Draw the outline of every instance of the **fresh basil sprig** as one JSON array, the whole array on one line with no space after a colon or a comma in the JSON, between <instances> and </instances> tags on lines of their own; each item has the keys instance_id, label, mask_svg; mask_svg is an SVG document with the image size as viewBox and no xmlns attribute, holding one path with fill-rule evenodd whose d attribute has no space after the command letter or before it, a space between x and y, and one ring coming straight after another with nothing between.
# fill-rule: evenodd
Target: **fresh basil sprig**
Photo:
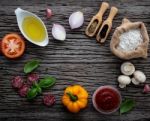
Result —
<instances>
[{"instance_id":1,"label":"fresh basil sprig","mask_svg":"<svg viewBox=\"0 0 150 121\"><path fill-rule=\"evenodd\" d=\"M39 83L37 83L33 84L33 85L29 91L28 91L27 95L27 99L30 100L34 99L37 95L42 93L42 89L47 89L45 88L51 87L55 84L56 80L54 77L46 76L48 77L44 77L46 78L40 80Z\"/></svg>"},{"instance_id":2,"label":"fresh basil sprig","mask_svg":"<svg viewBox=\"0 0 150 121\"><path fill-rule=\"evenodd\" d=\"M26 63L24 67L24 73L28 74L29 73L31 72L39 66L39 61L34 59L35 60L32 60Z\"/></svg>"},{"instance_id":3,"label":"fresh basil sprig","mask_svg":"<svg viewBox=\"0 0 150 121\"><path fill-rule=\"evenodd\" d=\"M125 101L123 101L120 107L120 114L122 114L128 112L134 108L135 106L135 101L132 99L125 99Z\"/></svg>"}]
</instances>

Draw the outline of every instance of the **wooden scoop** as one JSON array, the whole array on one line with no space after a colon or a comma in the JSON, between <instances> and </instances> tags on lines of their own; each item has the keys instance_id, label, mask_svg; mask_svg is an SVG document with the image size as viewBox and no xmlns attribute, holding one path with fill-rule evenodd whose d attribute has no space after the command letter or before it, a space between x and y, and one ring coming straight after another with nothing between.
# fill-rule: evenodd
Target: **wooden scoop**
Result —
<instances>
[{"instance_id":1,"label":"wooden scoop","mask_svg":"<svg viewBox=\"0 0 150 121\"><path fill-rule=\"evenodd\" d=\"M112 23L113 19L117 13L118 11L119 10L115 7L111 7L111 9L108 17L103 23L98 33L97 32L96 40L101 43L104 43L105 42L108 35L112 27Z\"/></svg>"},{"instance_id":2,"label":"wooden scoop","mask_svg":"<svg viewBox=\"0 0 150 121\"><path fill-rule=\"evenodd\" d=\"M92 37L95 35L98 29L102 22L102 17L105 11L108 9L109 5L108 3L104 2L102 2L99 12L94 16L93 17L90 22L88 26L87 27L85 32L87 36Z\"/></svg>"}]
</instances>

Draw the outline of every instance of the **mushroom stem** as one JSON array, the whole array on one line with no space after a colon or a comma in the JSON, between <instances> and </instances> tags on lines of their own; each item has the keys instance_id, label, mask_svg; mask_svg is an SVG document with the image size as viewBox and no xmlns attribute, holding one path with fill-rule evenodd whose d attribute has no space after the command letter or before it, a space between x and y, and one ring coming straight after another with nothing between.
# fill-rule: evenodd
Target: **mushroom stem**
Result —
<instances>
[{"instance_id":1,"label":"mushroom stem","mask_svg":"<svg viewBox=\"0 0 150 121\"><path fill-rule=\"evenodd\" d=\"M125 88L126 86L127 85L119 84L120 89L121 88Z\"/></svg>"},{"instance_id":2,"label":"mushroom stem","mask_svg":"<svg viewBox=\"0 0 150 121\"><path fill-rule=\"evenodd\" d=\"M132 78L131 80L134 85L139 85L140 81L139 83L135 78Z\"/></svg>"}]
</instances>

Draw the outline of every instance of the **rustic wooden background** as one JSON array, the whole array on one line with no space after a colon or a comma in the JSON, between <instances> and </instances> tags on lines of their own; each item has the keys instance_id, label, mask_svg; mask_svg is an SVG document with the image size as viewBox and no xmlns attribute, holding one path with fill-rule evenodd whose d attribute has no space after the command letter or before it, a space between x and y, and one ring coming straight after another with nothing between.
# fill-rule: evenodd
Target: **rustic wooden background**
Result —
<instances>
[{"instance_id":1,"label":"rustic wooden background","mask_svg":"<svg viewBox=\"0 0 150 121\"><path fill-rule=\"evenodd\" d=\"M89 38L85 36L84 31L92 16L98 11L102 1L100 0L36 0L0 0L0 38L2 38L6 33L17 32L21 34L18 28L14 11L18 6L32 12L40 16L47 26L50 41L48 46L43 48L34 45L26 41L26 46L27 48L23 57L18 60L8 60L4 57L0 55L0 121L71 121L92 121L90 120L99 121L128 121L146 121L150 120L150 94L142 94L143 85L137 86L131 85L124 89L120 89L123 98L134 98L137 102L134 110L126 114L120 116L118 112L108 115L103 115L95 111L92 105L91 98L95 89L103 85L112 85L118 88L116 79L120 74L120 66L123 61L114 56L110 51L109 45L111 37L115 28L121 24L121 20L125 17L129 18L132 21L142 21L146 24L149 34L150 32L150 0L107 0L111 6L115 6L118 7L119 11L113 22L113 28L104 46L100 46L96 41L95 38ZM13 76L18 75L24 76L23 69L24 64L29 60L36 58L41 60L41 66L35 71L40 73L41 77L45 75L54 75L57 79L57 84L51 89L46 91L56 95L56 104L50 108L44 106L41 101L42 96L39 96L34 103L29 102L24 98L20 98L12 88L10 82ZM88 90L90 95L88 107L77 114L71 114L62 105L60 100L63 93L63 89L67 86L73 84L81 84ZM83 11L85 18L84 24L82 28L75 30L70 30L68 22L68 18L71 13L78 10ZM51 33L52 23L58 23L65 26L67 33L67 38L65 42L61 43L53 40ZM142 70L147 76L147 83L150 83L150 58L146 59L137 59L131 60L135 65L137 70L138 69ZM45 17L45 10L47 7L51 8L54 14L52 18L48 20ZM109 10L104 14L104 20L108 16Z\"/></svg>"}]
</instances>

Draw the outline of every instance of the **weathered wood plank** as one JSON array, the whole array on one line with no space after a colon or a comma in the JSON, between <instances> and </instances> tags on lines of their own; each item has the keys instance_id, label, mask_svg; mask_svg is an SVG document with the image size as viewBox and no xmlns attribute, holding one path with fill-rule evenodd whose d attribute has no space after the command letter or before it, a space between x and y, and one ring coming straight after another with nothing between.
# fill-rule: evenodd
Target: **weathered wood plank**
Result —
<instances>
[{"instance_id":1,"label":"weathered wood plank","mask_svg":"<svg viewBox=\"0 0 150 121\"><path fill-rule=\"evenodd\" d=\"M0 23L1 39L6 34L12 32L16 32L20 33L18 28L14 11L19 6L24 9L28 10L35 13L40 16L47 26L50 39L50 42L48 46L44 48L40 48L26 41L27 49L24 56L21 59L13 61L8 60L1 55L0 57L0 121L31 121L29 120L38 121L47 121L51 120L64 121L70 120L81 121L89 121L93 120L102 121L112 121L110 120L119 121L117 120L125 121L127 120L146 121L150 120L150 97L149 99L150 94L142 94L143 86L135 86L131 85L126 88L128 89L120 89L121 93L123 97L134 98L137 102L136 108L130 113L120 116L118 112L115 113L109 116L100 114L96 112L92 105L91 98L94 91L99 86L108 84L117 87L117 77L120 73L119 69L120 65L123 61L111 54L109 47L109 43L112 35L115 28L121 24L122 18L126 17L133 21L142 21L146 24L149 34L150 32L150 0L130 0L106 0L112 5L119 7L119 13L114 20L112 31L107 40L105 45L101 46L97 43L94 38L89 39L84 33L85 29L91 18L98 10L101 3L101 0L62 0L64 1L56 0L46 0L40 1L34 0L30 1L22 0L14 0L13 2L8 0L0 0ZM56 95L56 104L52 108L48 108L41 104L42 96L39 96L36 101L32 103L23 98L20 98L17 94L11 87L10 81L13 76L18 74L24 76L23 71L23 67L26 61L33 58L37 58L41 60L41 66L36 71L41 74L41 77L48 74L54 76L58 79L56 86L49 90L46 90ZM61 97L63 93L63 89L70 84L75 84L77 83L83 85L90 93L88 108L75 115L68 112L61 104ZM84 11L85 21L84 26L80 29L71 31L68 22L68 17L72 12L79 10ZM67 38L64 43L60 43L53 40L51 33L51 28L53 23L59 23L65 26L67 33ZM150 76L150 58L146 59L136 59L132 60L138 70L139 69L145 72L147 76L147 83L149 83ZM48 5L53 10L54 16L49 20L45 20L45 10ZM103 18L106 19L109 11L107 11Z\"/></svg>"}]
</instances>

